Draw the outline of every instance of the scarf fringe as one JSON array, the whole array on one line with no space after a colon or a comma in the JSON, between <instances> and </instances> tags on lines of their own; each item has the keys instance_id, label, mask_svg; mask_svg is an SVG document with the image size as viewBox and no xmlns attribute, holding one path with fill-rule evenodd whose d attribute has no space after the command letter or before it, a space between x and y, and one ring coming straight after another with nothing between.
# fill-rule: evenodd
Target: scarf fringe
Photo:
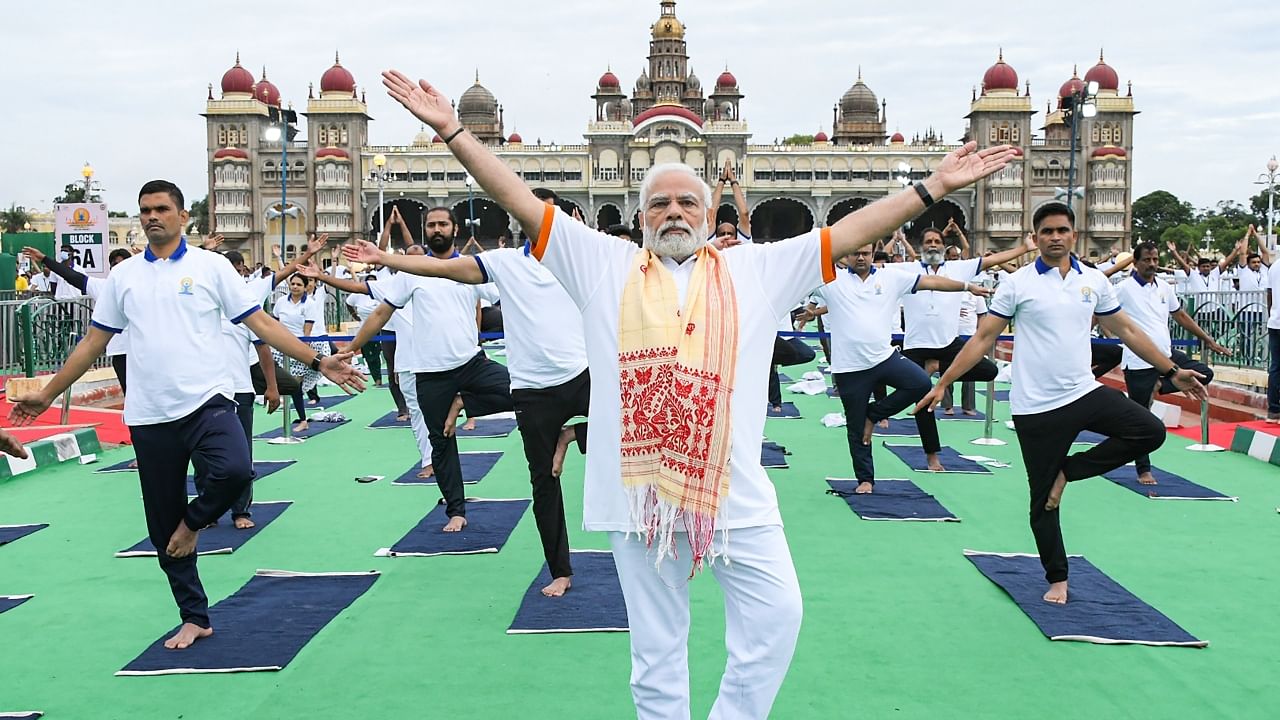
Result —
<instances>
[{"instance_id":1,"label":"scarf fringe","mask_svg":"<svg viewBox=\"0 0 1280 720\"><path fill-rule=\"evenodd\" d=\"M676 533L677 523L683 523L692 553L690 580L708 564L714 565L717 559L723 558L723 562L727 567L730 562L728 555L729 531L719 519L703 513L688 512L674 504L658 498L656 488L650 485L630 487L627 491L631 524L638 539L643 540L648 548L657 550L654 568L659 570L665 558L679 559ZM718 531L721 539L720 548L716 548L715 537Z\"/></svg>"}]
</instances>

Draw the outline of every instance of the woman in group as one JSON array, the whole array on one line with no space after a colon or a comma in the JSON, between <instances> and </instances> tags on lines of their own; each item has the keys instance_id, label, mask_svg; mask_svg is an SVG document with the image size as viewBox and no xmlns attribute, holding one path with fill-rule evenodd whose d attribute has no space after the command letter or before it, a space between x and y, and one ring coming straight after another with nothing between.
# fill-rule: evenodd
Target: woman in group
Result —
<instances>
[{"instance_id":1,"label":"woman in group","mask_svg":"<svg viewBox=\"0 0 1280 720\"><path fill-rule=\"evenodd\" d=\"M299 274L293 274L288 281L289 293L274 305L273 314L295 337L311 337L315 328L324 329L323 301L307 292L306 278ZM301 362L290 359L288 366L289 373L300 380L300 389L291 396L298 418L298 423L294 428L294 432L306 431L309 426L306 415L304 394L316 388L320 374ZM326 354L326 342L314 342L310 345L319 353ZM275 354L276 363L283 363L283 356Z\"/></svg>"}]
</instances>

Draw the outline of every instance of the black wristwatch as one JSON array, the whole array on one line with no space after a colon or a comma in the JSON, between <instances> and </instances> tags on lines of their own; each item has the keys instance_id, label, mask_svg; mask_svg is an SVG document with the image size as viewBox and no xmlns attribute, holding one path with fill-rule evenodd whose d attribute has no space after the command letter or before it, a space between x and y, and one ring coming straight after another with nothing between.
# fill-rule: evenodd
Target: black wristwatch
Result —
<instances>
[{"instance_id":1,"label":"black wristwatch","mask_svg":"<svg viewBox=\"0 0 1280 720\"><path fill-rule=\"evenodd\" d=\"M309 364L310 369L318 372L321 368L321 357L318 352L313 359Z\"/></svg>"},{"instance_id":2,"label":"black wristwatch","mask_svg":"<svg viewBox=\"0 0 1280 720\"><path fill-rule=\"evenodd\" d=\"M1180 368L1176 364L1169 369L1159 377L1163 380L1167 380L1172 378L1177 373Z\"/></svg>"}]
</instances>

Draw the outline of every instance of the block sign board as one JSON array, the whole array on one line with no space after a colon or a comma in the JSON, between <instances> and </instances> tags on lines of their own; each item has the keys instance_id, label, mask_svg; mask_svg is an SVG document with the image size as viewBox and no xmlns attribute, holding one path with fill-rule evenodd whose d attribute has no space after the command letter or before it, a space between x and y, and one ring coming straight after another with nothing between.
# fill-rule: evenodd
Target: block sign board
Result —
<instances>
[{"instance_id":1,"label":"block sign board","mask_svg":"<svg viewBox=\"0 0 1280 720\"><path fill-rule=\"evenodd\" d=\"M79 257L77 269L89 276L106 277L108 269L106 253L109 225L107 205L103 203L71 203L55 205L55 235L59 253L64 245L70 245Z\"/></svg>"}]
</instances>

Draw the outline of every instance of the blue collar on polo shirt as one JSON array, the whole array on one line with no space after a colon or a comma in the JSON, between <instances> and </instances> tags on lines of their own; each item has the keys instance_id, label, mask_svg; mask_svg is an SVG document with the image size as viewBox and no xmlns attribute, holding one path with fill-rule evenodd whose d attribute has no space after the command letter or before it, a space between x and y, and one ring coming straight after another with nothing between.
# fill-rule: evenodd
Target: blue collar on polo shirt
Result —
<instances>
[{"instance_id":1,"label":"blue collar on polo shirt","mask_svg":"<svg viewBox=\"0 0 1280 720\"><path fill-rule=\"evenodd\" d=\"M857 274L854 269L852 265L847 265L846 269L849 273L856 276ZM869 275L874 275L877 271L876 265L872 264L869 270Z\"/></svg>"},{"instance_id":2,"label":"blue collar on polo shirt","mask_svg":"<svg viewBox=\"0 0 1280 720\"><path fill-rule=\"evenodd\" d=\"M527 239L523 245L523 254L526 256L530 256L531 252L531 241Z\"/></svg>"},{"instance_id":3,"label":"blue collar on polo shirt","mask_svg":"<svg viewBox=\"0 0 1280 720\"><path fill-rule=\"evenodd\" d=\"M931 268L935 270L935 272L945 265L946 261L944 260L936 266L932 266L923 260L919 262L926 271L930 270Z\"/></svg>"},{"instance_id":4,"label":"blue collar on polo shirt","mask_svg":"<svg viewBox=\"0 0 1280 720\"><path fill-rule=\"evenodd\" d=\"M1149 283L1143 280L1139 273L1135 270L1131 272L1132 278L1136 281L1138 285L1144 287L1150 284L1154 284L1154 279Z\"/></svg>"},{"instance_id":5,"label":"blue collar on polo shirt","mask_svg":"<svg viewBox=\"0 0 1280 720\"><path fill-rule=\"evenodd\" d=\"M187 251L187 246L185 236L180 237L179 246L167 259L171 261L179 260ZM152 251L149 244L144 251L144 259L149 262L154 262L160 259Z\"/></svg>"},{"instance_id":6,"label":"blue collar on polo shirt","mask_svg":"<svg viewBox=\"0 0 1280 720\"><path fill-rule=\"evenodd\" d=\"M1050 271L1054 267L1045 263L1041 257L1037 257L1035 264L1037 272L1042 275ZM1070 262L1071 266L1078 274L1082 272L1081 267L1074 256L1070 256Z\"/></svg>"}]
</instances>

